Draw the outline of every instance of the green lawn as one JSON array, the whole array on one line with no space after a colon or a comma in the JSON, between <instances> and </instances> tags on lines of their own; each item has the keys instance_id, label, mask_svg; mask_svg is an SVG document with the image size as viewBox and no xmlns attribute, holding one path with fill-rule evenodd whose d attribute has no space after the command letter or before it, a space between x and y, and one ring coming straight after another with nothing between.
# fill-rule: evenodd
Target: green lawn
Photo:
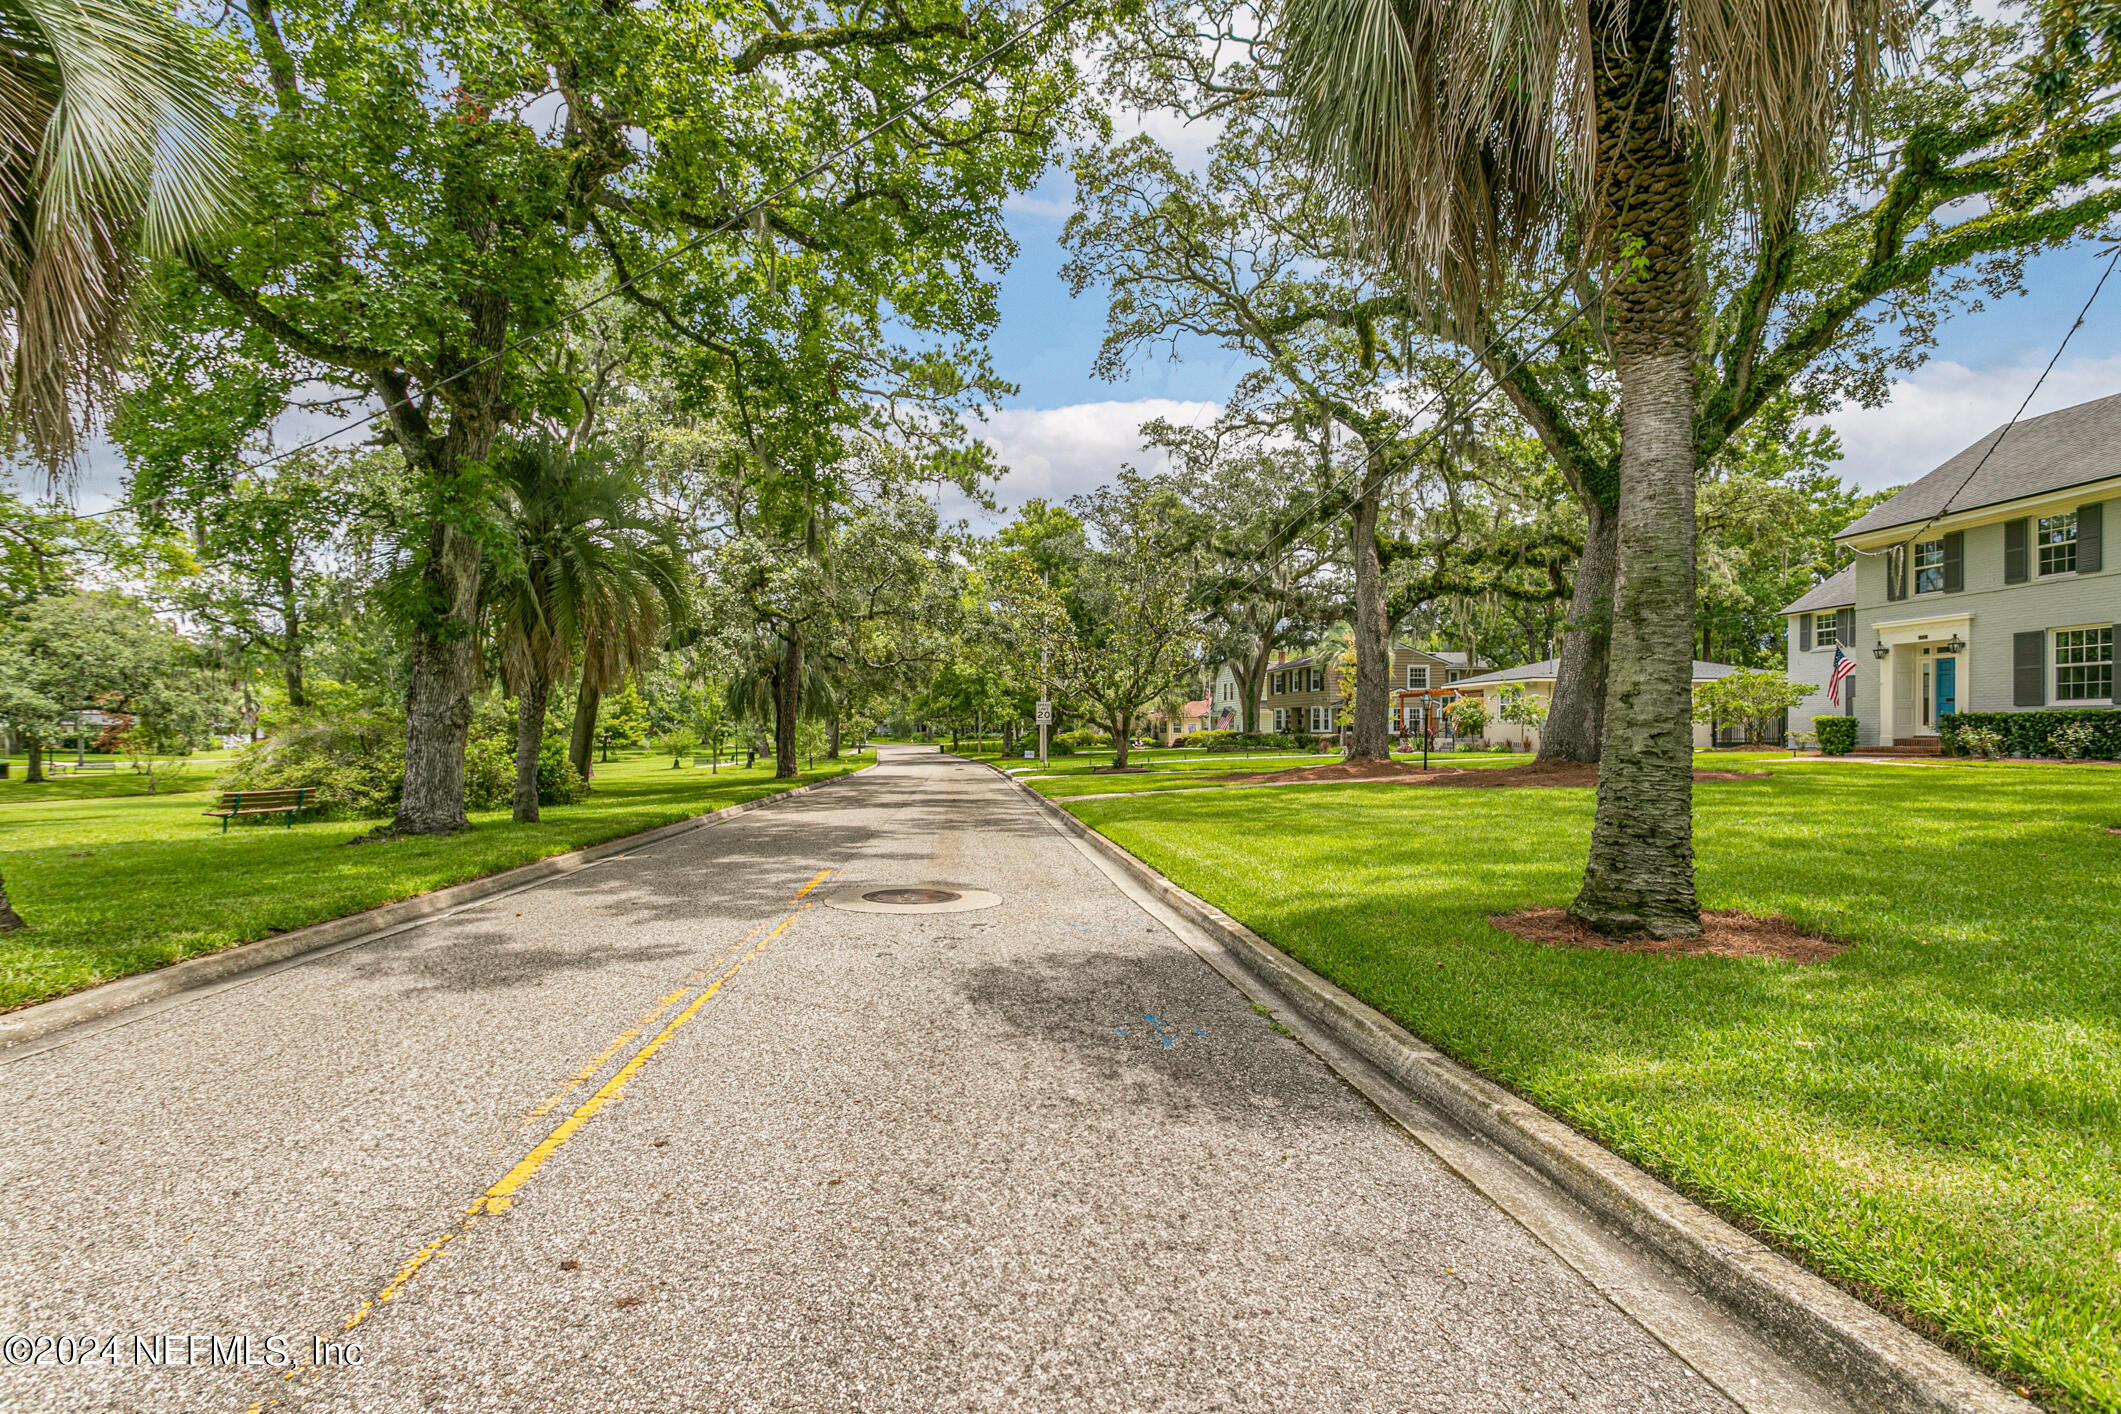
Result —
<instances>
[{"instance_id":1,"label":"green lawn","mask_svg":"<svg viewBox=\"0 0 2121 1414\"><path fill-rule=\"evenodd\" d=\"M222 836L202 794L0 802L0 864L13 904L33 926L0 939L0 1011L21 1006L177 960L356 911L785 789L771 777L771 767L670 770L667 758L643 757L598 767L595 793L577 805L547 808L539 825L515 825L504 811L474 813L474 829L458 836L347 845L376 822L246 823ZM819 766L792 784L828 778L874 760L872 755Z\"/></svg>"},{"instance_id":2,"label":"green lawn","mask_svg":"<svg viewBox=\"0 0 2121 1414\"><path fill-rule=\"evenodd\" d=\"M1589 789L1482 791L1343 786L1087 801L1071 808L1085 821L1407 1026L1697 1196L2071 1410L2121 1411L2121 833L2121 774L2109 766L1948 768L1767 761L1769 780L1702 783L1696 793L1701 889L1706 906L1786 916L1855 944L1820 964L1560 950L1521 942L1486 923L1488 914L1567 903L1578 881L1593 803Z\"/></svg>"},{"instance_id":3,"label":"green lawn","mask_svg":"<svg viewBox=\"0 0 2121 1414\"><path fill-rule=\"evenodd\" d=\"M1086 768L1040 776L1024 776L1027 786L1053 799L1110 793L1134 793L1218 787L1218 778L1233 774L1268 773L1336 763L1344 759L1340 752L1319 755L1259 757L1251 761L1219 755L1204 761L1196 760L1155 767L1142 774L1095 775ZM1532 759L1528 754L1476 753L1438 753L1431 756L1431 764L1477 769L1499 768L1524 764ZM1419 753L1409 755L1395 753L1395 760L1420 761Z\"/></svg>"}]
</instances>

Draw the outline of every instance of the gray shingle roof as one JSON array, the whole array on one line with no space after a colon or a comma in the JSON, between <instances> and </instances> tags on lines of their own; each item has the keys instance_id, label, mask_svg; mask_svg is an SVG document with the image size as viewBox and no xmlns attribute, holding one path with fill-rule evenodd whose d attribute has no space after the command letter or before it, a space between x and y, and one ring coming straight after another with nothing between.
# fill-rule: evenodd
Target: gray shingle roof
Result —
<instances>
[{"instance_id":1,"label":"gray shingle roof","mask_svg":"<svg viewBox=\"0 0 2121 1414\"><path fill-rule=\"evenodd\" d=\"M1918 523L1945 512L1969 510L2121 475L2121 395L2114 395L2016 423L1985 462L1981 460L2005 429L1993 431L1840 532L1844 536Z\"/></svg>"},{"instance_id":2,"label":"gray shingle roof","mask_svg":"<svg viewBox=\"0 0 2121 1414\"><path fill-rule=\"evenodd\" d=\"M1855 587L1855 566L1853 562L1838 570L1787 607L1782 613L1790 614L1853 606L1856 602Z\"/></svg>"},{"instance_id":3,"label":"gray shingle roof","mask_svg":"<svg viewBox=\"0 0 2121 1414\"><path fill-rule=\"evenodd\" d=\"M1496 685L1513 682L1550 681L1558 677L1558 658L1462 679L1446 686L1465 687ZM1710 681L1743 670L1735 666L1698 660L1693 660L1693 681Z\"/></svg>"}]
</instances>

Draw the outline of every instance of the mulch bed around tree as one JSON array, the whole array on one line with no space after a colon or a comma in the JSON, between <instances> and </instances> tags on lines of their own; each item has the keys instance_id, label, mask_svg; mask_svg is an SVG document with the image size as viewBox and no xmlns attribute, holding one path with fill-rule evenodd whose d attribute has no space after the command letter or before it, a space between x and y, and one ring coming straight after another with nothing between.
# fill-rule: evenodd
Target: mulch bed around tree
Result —
<instances>
[{"instance_id":1,"label":"mulch bed around tree","mask_svg":"<svg viewBox=\"0 0 2121 1414\"><path fill-rule=\"evenodd\" d=\"M1703 912L1703 934L1690 938L1659 940L1647 937L1613 938L1592 931L1568 916L1564 909L1552 908L1489 916L1491 924L1519 938L1544 945L1586 949L1733 957L1772 957L1799 963L1818 962L1835 956L1848 946L1846 942L1802 929L1783 917L1758 918L1734 911Z\"/></svg>"},{"instance_id":2,"label":"mulch bed around tree","mask_svg":"<svg viewBox=\"0 0 2121 1414\"><path fill-rule=\"evenodd\" d=\"M1343 762L1274 772L1219 776L1215 780L1232 783L1283 784L1336 781L1402 781L1406 783L1471 788L1550 787L1596 787L1599 772L1595 765L1580 763L1532 763L1506 768L1470 768L1432 765L1426 772L1416 763L1393 760ZM1771 773L1697 769L1693 774L1696 781L1721 781L1765 778Z\"/></svg>"}]
</instances>

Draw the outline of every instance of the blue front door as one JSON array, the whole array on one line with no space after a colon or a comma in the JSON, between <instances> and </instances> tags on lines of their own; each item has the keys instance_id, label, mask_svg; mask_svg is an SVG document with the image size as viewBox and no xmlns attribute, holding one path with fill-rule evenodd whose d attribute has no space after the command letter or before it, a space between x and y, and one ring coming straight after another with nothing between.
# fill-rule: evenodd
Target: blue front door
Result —
<instances>
[{"instance_id":1,"label":"blue front door","mask_svg":"<svg viewBox=\"0 0 2121 1414\"><path fill-rule=\"evenodd\" d=\"M1951 657L1938 657L1935 662L1935 685L1936 709L1939 719L1942 715L1956 712L1956 659Z\"/></svg>"}]
</instances>

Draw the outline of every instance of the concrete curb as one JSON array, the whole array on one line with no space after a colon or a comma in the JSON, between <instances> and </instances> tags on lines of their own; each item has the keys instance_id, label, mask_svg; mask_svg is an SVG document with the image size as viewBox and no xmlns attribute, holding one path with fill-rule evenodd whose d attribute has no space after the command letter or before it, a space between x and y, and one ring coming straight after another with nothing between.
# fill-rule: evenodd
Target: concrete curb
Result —
<instances>
[{"instance_id":1,"label":"concrete curb","mask_svg":"<svg viewBox=\"0 0 2121 1414\"><path fill-rule=\"evenodd\" d=\"M469 904L567 874L606 858L705 827L767 805L800 796L855 775L858 771L749 800L693 817L510 868L430 892L244 944L240 944L0 1015L0 1056L21 1045L65 1029L332 946L395 932Z\"/></svg>"},{"instance_id":2,"label":"concrete curb","mask_svg":"<svg viewBox=\"0 0 2121 1414\"><path fill-rule=\"evenodd\" d=\"M1239 963L1313 1025L1378 1069L1415 1099L1497 1146L1683 1275L1720 1305L1737 1315L1806 1372L1865 1407L1901 1414L2034 1414L2037 1408L1934 1344L1741 1231L1513 1093L1456 1063L1208 903L1190 894L1044 796L1004 774L1004 778L1068 832L1108 858L1182 916L1212 934Z\"/></svg>"}]
</instances>

